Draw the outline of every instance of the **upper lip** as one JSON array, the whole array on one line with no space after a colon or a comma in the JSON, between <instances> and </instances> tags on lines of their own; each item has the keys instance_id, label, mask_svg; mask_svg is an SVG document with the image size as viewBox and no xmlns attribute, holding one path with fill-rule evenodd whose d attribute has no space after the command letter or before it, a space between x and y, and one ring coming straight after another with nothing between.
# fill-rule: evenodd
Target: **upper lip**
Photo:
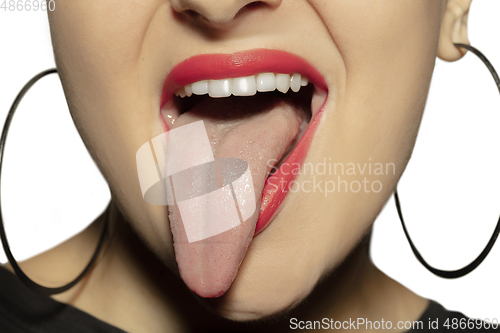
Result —
<instances>
[{"instance_id":1,"label":"upper lip","mask_svg":"<svg viewBox=\"0 0 500 333\"><path fill-rule=\"evenodd\" d=\"M167 76L163 88L161 102L161 106L171 99L176 90L188 84L203 80L215 80L249 76L264 72L282 73L286 74L297 73L308 78L315 87L328 92L327 85L324 78L316 68L300 56L282 50L266 49L262 48L237 52L230 54L202 54L191 57L183 61L174 67Z\"/></svg>"}]
</instances>

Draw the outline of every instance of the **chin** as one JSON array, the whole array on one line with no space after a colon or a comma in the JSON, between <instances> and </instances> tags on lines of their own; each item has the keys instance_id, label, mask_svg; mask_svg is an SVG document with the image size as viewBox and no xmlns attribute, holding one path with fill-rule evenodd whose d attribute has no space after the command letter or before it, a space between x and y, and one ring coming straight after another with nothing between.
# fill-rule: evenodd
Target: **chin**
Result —
<instances>
[{"instance_id":1,"label":"chin","mask_svg":"<svg viewBox=\"0 0 500 333\"><path fill-rule=\"evenodd\" d=\"M267 262L260 256L260 252L250 248L244 260L236 277L228 291L223 296L216 298L198 298L202 303L213 312L226 319L239 322L264 320L270 317L275 317L290 311L306 299L320 279L320 270L294 265L294 267L274 267L270 269L262 264Z\"/></svg>"},{"instance_id":2,"label":"chin","mask_svg":"<svg viewBox=\"0 0 500 333\"><path fill-rule=\"evenodd\" d=\"M287 312L293 309L305 299L309 293L309 289L301 290L299 286L287 290L283 290L278 285L269 286L263 290L256 292L242 286L238 286L232 287L224 296L213 299L206 299L200 298L201 302L213 312L226 319L238 322L259 321L270 317L274 317Z\"/></svg>"}]
</instances>

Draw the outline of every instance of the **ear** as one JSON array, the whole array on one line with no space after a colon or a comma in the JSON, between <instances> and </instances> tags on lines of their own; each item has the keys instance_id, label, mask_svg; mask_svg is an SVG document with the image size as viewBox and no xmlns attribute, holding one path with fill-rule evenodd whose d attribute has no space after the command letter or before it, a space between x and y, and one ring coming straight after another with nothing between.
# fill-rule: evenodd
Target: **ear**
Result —
<instances>
[{"instance_id":1,"label":"ear","mask_svg":"<svg viewBox=\"0 0 500 333\"><path fill-rule=\"evenodd\" d=\"M464 56L467 50L455 47L454 43L470 44L468 37L468 14L472 0L445 0L445 4L446 8L443 14L441 25L440 36L438 50L438 57L446 61L456 61Z\"/></svg>"}]
</instances>

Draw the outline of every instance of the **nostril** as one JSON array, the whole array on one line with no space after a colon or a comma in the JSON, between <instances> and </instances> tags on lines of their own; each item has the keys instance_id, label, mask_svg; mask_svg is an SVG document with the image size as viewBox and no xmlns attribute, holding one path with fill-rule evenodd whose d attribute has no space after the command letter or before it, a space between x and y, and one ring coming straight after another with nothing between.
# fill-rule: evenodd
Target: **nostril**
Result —
<instances>
[{"instance_id":1,"label":"nostril","mask_svg":"<svg viewBox=\"0 0 500 333\"><path fill-rule=\"evenodd\" d=\"M266 5L263 1L255 1L248 4L244 7L242 7L250 10L253 9L257 9Z\"/></svg>"},{"instance_id":2,"label":"nostril","mask_svg":"<svg viewBox=\"0 0 500 333\"><path fill-rule=\"evenodd\" d=\"M245 12L249 11L256 10L260 9L268 5L263 1L255 1L249 3L245 6L240 9L235 16L236 17L240 15Z\"/></svg>"},{"instance_id":3,"label":"nostril","mask_svg":"<svg viewBox=\"0 0 500 333\"><path fill-rule=\"evenodd\" d=\"M174 14L176 17L186 19L190 21L195 21L200 20L201 16L196 10L190 9L184 9L180 11L178 11L174 9Z\"/></svg>"},{"instance_id":4,"label":"nostril","mask_svg":"<svg viewBox=\"0 0 500 333\"><path fill-rule=\"evenodd\" d=\"M185 15L191 18L197 18L201 15L196 11L191 9L186 9L184 12Z\"/></svg>"},{"instance_id":5,"label":"nostril","mask_svg":"<svg viewBox=\"0 0 500 333\"><path fill-rule=\"evenodd\" d=\"M220 28L226 27L233 21L235 17L243 13L268 8L274 8L278 6L282 0L171 0L172 9L176 12L176 15L182 14L177 17L184 17L196 22L209 26Z\"/></svg>"}]
</instances>

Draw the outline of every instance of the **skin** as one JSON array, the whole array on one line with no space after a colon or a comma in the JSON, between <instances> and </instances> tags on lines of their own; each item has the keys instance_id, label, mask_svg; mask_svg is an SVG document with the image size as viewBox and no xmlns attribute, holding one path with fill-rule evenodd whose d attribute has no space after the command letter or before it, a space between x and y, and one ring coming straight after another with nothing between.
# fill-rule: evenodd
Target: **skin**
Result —
<instances>
[{"instance_id":1,"label":"skin","mask_svg":"<svg viewBox=\"0 0 500 333\"><path fill-rule=\"evenodd\" d=\"M453 43L467 43L467 15L471 0L427 1L267 0L248 7L250 0L151 0L122 1L104 0L100 1L60 1L49 17L56 61L72 116L87 147L109 184L112 194L110 209L110 235L95 267L85 280L69 291L52 297L72 305L124 330L157 332L227 327L276 331L287 330L289 317L310 320L326 317L341 320L361 317L373 320L417 320L428 303L379 271L369 259L368 248L371 225L394 189L411 155L425 103L436 56L448 61L460 60L464 52L455 48ZM268 228L253 240L236 279L226 295L218 299L196 301L178 277L166 207L148 205L142 198L136 170L135 154L140 146L163 131L159 107L161 89L168 72L178 63L191 56L204 53L229 53L259 47L278 48L303 56L323 74L328 85L329 95L323 117L305 162L320 163L326 158L339 163L393 163L396 171L381 175L344 175L346 181L380 180L384 186L380 192L303 193L289 193L279 214ZM51 287L69 281L83 268L94 248L105 217L101 216L85 231L52 250L23 263L22 268L36 281ZM315 174L316 181L328 181L332 176ZM297 182L312 180L311 175L298 175ZM274 321L261 321L269 316L276 316ZM260 320L249 326L247 320Z\"/></svg>"}]
</instances>

